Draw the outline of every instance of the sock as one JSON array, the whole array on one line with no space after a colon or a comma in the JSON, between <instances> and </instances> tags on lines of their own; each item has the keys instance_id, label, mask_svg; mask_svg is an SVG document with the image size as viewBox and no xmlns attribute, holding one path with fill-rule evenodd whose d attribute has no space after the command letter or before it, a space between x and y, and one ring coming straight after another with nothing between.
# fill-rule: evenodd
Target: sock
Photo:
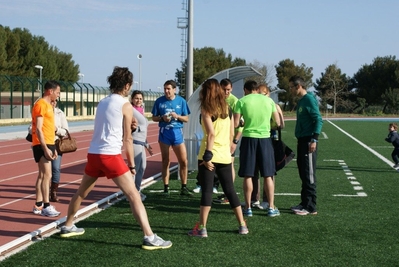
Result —
<instances>
[{"instance_id":1,"label":"sock","mask_svg":"<svg viewBox=\"0 0 399 267\"><path fill-rule=\"evenodd\" d=\"M153 235L149 236L144 236L144 238L150 240L148 241L153 241L155 237L154 233Z\"/></svg>"},{"instance_id":2,"label":"sock","mask_svg":"<svg viewBox=\"0 0 399 267\"><path fill-rule=\"evenodd\" d=\"M181 190L182 189L186 188L186 184L182 184L181 186Z\"/></svg>"},{"instance_id":3,"label":"sock","mask_svg":"<svg viewBox=\"0 0 399 267\"><path fill-rule=\"evenodd\" d=\"M200 230L205 228L205 226L201 224L202 225L199 225L198 229Z\"/></svg>"},{"instance_id":4,"label":"sock","mask_svg":"<svg viewBox=\"0 0 399 267\"><path fill-rule=\"evenodd\" d=\"M169 189L169 188L168 184L165 184L164 187L164 191L168 191Z\"/></svg>"},{"instance_id":5,"label":"sock","mask_svg":"<svg viewBox=\"0 0 399 267\"><path fill-rule=\"evenodd\" d=\"M44 203L43 209L44 207L44 209L50 206L50 203Z\"/></svg>"},{"instance_id":6,"label":"sock","mask_svg":"<svg viewBox=\"0 0 399 267\"><path fill-rule=\"evenodd\" d=\"M43 203L41 200L40 202L36 202L35 204L37 207L41 207Z\"/></svg>"}]
</instances>

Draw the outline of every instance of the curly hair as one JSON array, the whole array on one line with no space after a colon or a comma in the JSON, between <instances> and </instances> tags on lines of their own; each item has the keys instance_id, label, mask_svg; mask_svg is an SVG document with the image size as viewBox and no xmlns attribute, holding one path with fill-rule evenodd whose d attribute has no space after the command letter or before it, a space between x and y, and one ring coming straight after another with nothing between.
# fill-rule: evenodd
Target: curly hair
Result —
<instances>
[{"instance_id":1,"label":"curly hair","mask_svg":"<svg viewBox=\"0 0 399 267\"><path fill-rule=\"evenodd\" d=\"M221 118L223 119L229 116L227 101L226 101L224 92L219 84L218 80L214 79L207 79L202 85L202 87L199 93L199 98L200 108L212 116L213 119Z\"/></svg>"},{"instance_id":2,"label":"curly hair","mask_svg":"<svg viewBox=\"0 0 399 267\"><path fill-rule=\"evenodd\" d=\"M107 81L109 84L111 93L118 93L123 91L126 84L128 84L132 85L133 81L133 74L129 70L127 67L121 67L115 66L113 72L110 76L107 77Z\"/></svg>"}]
</instances>

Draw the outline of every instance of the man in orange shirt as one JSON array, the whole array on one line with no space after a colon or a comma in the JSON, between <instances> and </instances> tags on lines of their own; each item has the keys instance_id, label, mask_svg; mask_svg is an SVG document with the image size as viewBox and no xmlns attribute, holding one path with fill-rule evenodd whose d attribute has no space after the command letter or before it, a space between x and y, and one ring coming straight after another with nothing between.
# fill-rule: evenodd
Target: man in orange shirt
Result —
<instances>
[{"instance_id":1,"label":"man in orange shirt","mask_svg":"<svg viewBox=\"0 0 399 267\"><path fill-rule=\"evenodd\" d=\"M43 97L36 102L32 110L32 148L35 161L38 165L38 175L36 183L36 202L33 208L33 213L45 216L52 217L59 216L60 212L57 211L54 206L50 205L49 198L49 191L51 176L52 176L51 161L58 157L55 147L55 133L56 131L53 108L51 102L56 100L60 94L60 86L58 82L54 81L48 81L44 87Z\"/></svg>"}]
</instances>

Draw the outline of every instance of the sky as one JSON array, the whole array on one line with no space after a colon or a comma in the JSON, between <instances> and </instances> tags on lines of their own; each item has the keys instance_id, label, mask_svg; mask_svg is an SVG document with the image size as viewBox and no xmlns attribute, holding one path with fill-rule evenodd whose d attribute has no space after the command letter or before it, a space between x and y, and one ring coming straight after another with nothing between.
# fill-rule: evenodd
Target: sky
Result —
<instances>
[{"instance_id":1,"label":"sky","mask_svg":"<svg viewBox=\"0 0 399 267\"><path fill-rule=\"evenodd\" d=\"M399 59L399 1L395 0L283 0L279 1L259 0L192 0L194 13L193 18L194 48L212 47L223 50L233 56L245 59L248 63L257 61L268 66L275 66L283 59L292 59L297 66L302 64L313 68L313 81L319 78L328 65L335 64L348 76L353 76L364 64L371 64L376 57L395 56ZM47 42L65 53L69 53L83 75L82 81L97 86L108 86L106 79L112 72L114 66L128 67L133 72L135 83L132 89L139 89L139 80L142 90L162 91L165 80L175 78L176 69L180 69L182 58L182 30L177 27L179 18L184 18L187 14L183 4L186 0L10 0L0 0L0 24L12 28L26 28L34 35L44 37ZM50 79L45 74L46 66L43 66L43 78ZM142 59L136 58L141 53ZM273 85L277 84L276 77Z\"/></svg>"}]
</instances>

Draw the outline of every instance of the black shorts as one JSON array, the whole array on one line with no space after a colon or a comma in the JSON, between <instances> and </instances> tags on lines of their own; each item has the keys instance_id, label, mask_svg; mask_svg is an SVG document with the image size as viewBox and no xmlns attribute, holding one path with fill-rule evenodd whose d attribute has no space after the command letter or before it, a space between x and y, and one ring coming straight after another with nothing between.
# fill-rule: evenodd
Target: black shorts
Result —
<instances>
[{"instance_id":1,"label":"black shorts","mask_svg":"<svg viewBox=\"0 0 399 267\"><path fill-rule=\"evenodd\" d=\"M241 141L240 150L240 164L238 174L241 177L253 177L258 166L261 177L267 177L274 176L276 171L275 166L274 151L272 143L271 138L255 138L243 137Z\"/></svg>"},{"instance_id":2,"label":"black shorts","mask_svg":"<svg viewBox=\"0 0 399 267\"><path fill-rule=\"evenodd\" d=\"M41 157L44 157L44 152L41 146L42 145L36 145L32 147L34 159L37 164L40 161ZM55 145L45 145L52 151L53 155L55 152Z\"/></svg>"}]
</instances>

